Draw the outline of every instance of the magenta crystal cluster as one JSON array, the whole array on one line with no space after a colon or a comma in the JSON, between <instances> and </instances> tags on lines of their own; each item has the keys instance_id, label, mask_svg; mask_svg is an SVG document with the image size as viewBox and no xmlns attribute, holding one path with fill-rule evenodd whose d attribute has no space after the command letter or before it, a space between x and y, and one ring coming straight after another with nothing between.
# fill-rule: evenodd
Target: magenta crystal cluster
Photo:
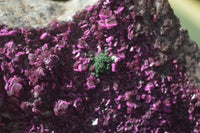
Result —
<instances>
[{"instance_id":1,"label":"magenta crystal cluster","mask_svg":"<svg viewBox=\"0 0 200 133\"><path fill-rule=\"evenodd\" d=\"M33 133L165 133L198 133L200 129L200 90L190 85L185 72L185 64L184 60L178 58L173 54L173 50L163 53L162 49L158 47L153 38L158 33L152 29L142 29L142 25L155 25L159 23L159 19L155 19L155 14L147 13L148 18L144 18L135 11L137 7L133 6L136 1L126 0L122 1L118 0L110 0L100 1L94 6L89 7L85 10L76 14L73 18L72 22L59 22L54 21L50 23L49 27L35 29L25 28L17 29L0 26L0 63L1 67L0 76L0 129L1 133L18 132ZM113 60L111 73L97 77L92 74L95 70L95 66L91 61L92 56L96 58L106 48L108 57L112 57ZM148 1L150 6L152 1Z\"/></svg>"}]
</instances>

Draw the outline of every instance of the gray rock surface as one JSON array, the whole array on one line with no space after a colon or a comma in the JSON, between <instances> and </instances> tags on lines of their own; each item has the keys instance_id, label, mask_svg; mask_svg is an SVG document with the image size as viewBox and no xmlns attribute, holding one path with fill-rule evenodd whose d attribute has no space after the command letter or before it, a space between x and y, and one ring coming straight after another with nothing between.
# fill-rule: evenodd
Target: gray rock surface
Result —
<instances>
[{"instance_id":1,"label":"gray rock surface","mask_svg":"<svg viewBox=\"0 0 200 133\"><path fill-rule=\"evenodd\" d=\"M48 0L1 0L0 3L0 18L1 16L0 22L1 24L5 24L9 26L10 27L25 27L29 26L34 27L46 26L48 22L57 18L57 16L58 16L64 12L64 9L61 3L55 2Z\"/></svg>"},{"instance_id":2,"label":"gray rock surface","mask_svg":"<svg viewBox=\"0 0 200 133\"><path fill-rule=\"evenodd\" d=\"M64 2L58 2L50 0L0 0L0 24L5 24L9 26L10 27L38 27L42 27L47 26L49 22L58 18L60 20L65 20L69 18L71 16L77 11L84 8L86 5L93 4L95 0L75 0Z\"/></svg>"},{"instance_id":3,"label":"gray rock surface","mask_svg":"<svg viewBox=\"0 0 200 133\"><path fill-rule=\"evenodd\" d=\"M98 0L71 0L69 1L64 3L64 7L65 11L64 10L63 14L58 17L58 20L63 21L70 20L73 15L78 11L80 11L84 9L88 6L94 5L94 4L98 2Z\"/></svg>"}]
</instances>

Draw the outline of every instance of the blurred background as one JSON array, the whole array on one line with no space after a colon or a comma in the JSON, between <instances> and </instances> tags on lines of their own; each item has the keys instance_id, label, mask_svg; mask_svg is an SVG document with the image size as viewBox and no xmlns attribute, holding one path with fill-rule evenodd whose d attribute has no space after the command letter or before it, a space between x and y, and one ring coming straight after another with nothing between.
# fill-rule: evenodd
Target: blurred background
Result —
<instances>
[{"instance_id":1,"label":"blurred background","mask_svg":"<svg viewBox=\"0 0 200 133\"><path fill-rule=\"evenodd\" d=\"M189 36L190 34L191 39L197 43L200 49L200 0L169 0L170 4L174 11L174 12L176 15L180 20L181 24L184 28L188 30Z\"/></svg>"}]
</instances>

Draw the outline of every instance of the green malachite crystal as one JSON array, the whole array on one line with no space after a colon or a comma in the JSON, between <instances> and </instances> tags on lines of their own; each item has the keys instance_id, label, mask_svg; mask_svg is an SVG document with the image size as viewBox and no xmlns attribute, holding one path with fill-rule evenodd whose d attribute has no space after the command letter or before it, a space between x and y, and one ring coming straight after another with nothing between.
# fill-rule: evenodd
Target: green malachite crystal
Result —
<instances>
[{"instance_id":1,"label":"green malachite crystal","mask_svg":"<svg viewBox=\"0 0 200 133\"><path fill-rule=\"evenodd\" d=\"M109 74L111 71L111 64L113 61L110 56L109 58L108 55L104 53L100 53L98 57L94 59L95 71L95 76L97 77L102 74Z\"/></svg>"}]
</instances>

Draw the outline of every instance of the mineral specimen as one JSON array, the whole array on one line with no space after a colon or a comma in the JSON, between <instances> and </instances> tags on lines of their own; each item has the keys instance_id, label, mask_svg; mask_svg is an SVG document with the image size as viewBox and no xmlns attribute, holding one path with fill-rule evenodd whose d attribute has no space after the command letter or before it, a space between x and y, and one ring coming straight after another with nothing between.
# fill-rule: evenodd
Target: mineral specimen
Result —
<instances>
[{"instance_id":1,"label":"mineral specimen","mask_svg":"<svg viewBox=\"0 0 200 133\"><path fill-rule=\"evenodd\" d=\"M1 67L0 76L0 133L9 132L62 133L143 133L147 132L156 133L170 132L181 133L200 133L200 90L195 78L193 65L195 65L199 52L197 45L189 39L186 31L181 28L179 21L174 15L172 10L166 0L140 0L136 1L126 0L100 0L97 4L77 13L73 18L73 22L60 22L54 21L50 23L48 27L35 29L27 28L9 28L5 26L0 26L0 63ZM101 51L106 47L106 54ZM95 71L98 76L91 74ZM95 61L91 62L95 56Z\"/></svg>"}]
</instances>

